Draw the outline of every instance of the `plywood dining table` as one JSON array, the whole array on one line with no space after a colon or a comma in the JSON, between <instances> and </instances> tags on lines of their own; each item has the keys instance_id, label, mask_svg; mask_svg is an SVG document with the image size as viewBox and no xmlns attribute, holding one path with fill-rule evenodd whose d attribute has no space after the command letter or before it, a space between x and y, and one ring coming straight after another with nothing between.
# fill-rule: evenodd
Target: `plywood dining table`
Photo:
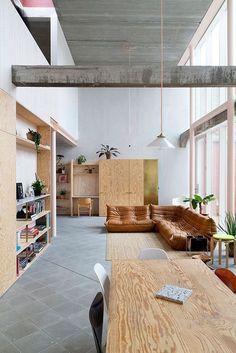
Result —
<instances>
[{"instance_id":1,"label":"plywood dining table","mask_svg":"<svg viewBox=\"0 0 236 353\"><path fill-rule=\"evenodd\" d=\"M111 286L110 291L108 333L106 353L187 353L236 353L236 297L201 260L177 259L173 260L116 260L112 262ZM171 284L192 289L192 295L183 305L155 298L153 293L166 284Z\"/></svg>"}]
</instances>

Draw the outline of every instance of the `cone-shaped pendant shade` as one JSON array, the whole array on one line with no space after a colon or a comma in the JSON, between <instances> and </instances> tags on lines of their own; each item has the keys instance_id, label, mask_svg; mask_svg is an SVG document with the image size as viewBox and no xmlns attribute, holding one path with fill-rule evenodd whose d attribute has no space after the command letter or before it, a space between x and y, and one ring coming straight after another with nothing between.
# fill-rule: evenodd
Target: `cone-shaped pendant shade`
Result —
<instances>
[{"instance_id":1,"label":"cone-shaped pendant shade","mask_svg":"<svg viewBox=\"0 0 236 353\"><path fill-rule=\"evenodd\" d=\"M149 147L155 147L159 149L173 149L175 148L173 144L161 133L162 134L158 135L156 139L147 146Z\"/></svg>"}]
</instances>

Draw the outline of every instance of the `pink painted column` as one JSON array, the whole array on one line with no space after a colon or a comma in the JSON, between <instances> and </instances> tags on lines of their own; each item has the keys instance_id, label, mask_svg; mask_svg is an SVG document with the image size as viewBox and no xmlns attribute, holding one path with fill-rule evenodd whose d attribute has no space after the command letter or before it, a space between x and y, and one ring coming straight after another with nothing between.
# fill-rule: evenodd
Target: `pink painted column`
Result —
<instances>
[{"instance_id":1,"label":"pink painted column","mask_svg":"<svg viewBox=\"0 0 236 353\"><path fill-rule=\"evenodd\" d=\"M190 88L190 95L189 116L190 135L189 144L189 194L191 198L194 195L195 191L195 140L194 129L192 125L194 121L194 88ZM194 50L192 46L190 46L190 66L194 65Z\"/></svg>"},{"instance_id":2,"label":"pink painted column","mask_svg":"<svg viewBox=\"0 0 236 353\"><path fill-rule=\"evenodd\" d=\"M25 7L54 7L53 1L51 0L21 0L22 5Z\"/></svg>"},{"instance_id":3,"label":"pink painted column","mask_svg":"<svg viewBox=\"0 0 236 353\"><path fill-rule=\"evenodd\" d=\"M227 123L227 211L231 212L235 211L235 158L235 143L234 141L235 137L234 133L235 127L235 110L234 106L235 98L235 87L228 87L228 100ZM235 27L234 23L235 19L235 13L236 9L235 4L235 0L227 0L227 33L228 55L228 66L235 65L235 42L236 38L235 33Z\"/></svg>"}]
</instances>

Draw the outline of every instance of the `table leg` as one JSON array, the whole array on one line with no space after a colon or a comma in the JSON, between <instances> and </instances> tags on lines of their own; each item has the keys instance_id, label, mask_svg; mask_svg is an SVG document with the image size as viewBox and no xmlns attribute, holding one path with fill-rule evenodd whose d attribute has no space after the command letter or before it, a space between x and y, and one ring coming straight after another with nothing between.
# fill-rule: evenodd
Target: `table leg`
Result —
<instances>
[{"instance_id":1,"label":"table leg","mask_svg":"<svg viewBox=\"0 0 236 353\"><path fill-rule=\"evenodd\" d=\"M226 268L228 268L229 253L229 242L225 242L226 250Z\"/></svg>"},{"instance_id":2,"label":"table leg","mask_svg":"<svg viewBox=\"0 0 236 353\"><path fill-rule=\"evenodd\" d=\"M210 242L210 247L211 253L212 265L214 261L214 241L213 237L211 237Z\"/></svg>"},{"instance_id":3,"label":"table leg","mask_svg":"<svg viewBox=\"0 0 236 353\"><path fill-rule=\"evenodd\" d=\"M235 239L233 245L234 243L234 265L236 265L236 241Z\"/></svg>"},{"instance_id":4,"label":"table leg","mask_svg":"<svg viewBox=\"0 0 236 353\"><path fill-rule=\"evenodd\" d=\"M222 254L222 243L220 239L218 242L218 244L219 250L218 248L219 252L219 263L221 266Z\"/></svg>"}]
</instances>

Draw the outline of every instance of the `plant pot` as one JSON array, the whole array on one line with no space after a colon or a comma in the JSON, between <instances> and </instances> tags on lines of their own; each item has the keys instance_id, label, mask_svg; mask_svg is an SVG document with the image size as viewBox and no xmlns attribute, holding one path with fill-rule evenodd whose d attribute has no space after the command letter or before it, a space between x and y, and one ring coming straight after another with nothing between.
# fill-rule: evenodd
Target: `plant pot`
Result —
<instances>
[{"instance_id":1,"label":"plant pot","mask_svg":"<svg viewBox=\"0 0 236 353\"><path fill-rule=\"evenodd\" d=\"M33 137L31 133L29 131L26 135L27 139L33 141Z\"/></svg>"},{"instance_id":2,"label":"plant pot","mask_svg":"<svg viewBox=\"0 0 236 353\"><path fill-rule=\"evenodd\" d=\"M234 257L234 242L230 243L229 244L229 257Z\"/></svg>"},{"instance_id":3,"label":"plant pot","mask_svg":"<svg viewBox=\"0 0 236 353\"><path fill-rule=\"evenodd\" d=\"M111 154L112 153L108 152L106 154L105 152L106 158L107 159L111 159Z\"/></svg>"},{"instance_id":4,"label":"plant pot","mask_svg":"<svg viewBox=\"0 0 236 353\"><path fill-rule=\"evenodd\" d=\"M41 190L35 190L34 188L34 195L37 196L41 196Z\"/></svg>"}]
</instances>

